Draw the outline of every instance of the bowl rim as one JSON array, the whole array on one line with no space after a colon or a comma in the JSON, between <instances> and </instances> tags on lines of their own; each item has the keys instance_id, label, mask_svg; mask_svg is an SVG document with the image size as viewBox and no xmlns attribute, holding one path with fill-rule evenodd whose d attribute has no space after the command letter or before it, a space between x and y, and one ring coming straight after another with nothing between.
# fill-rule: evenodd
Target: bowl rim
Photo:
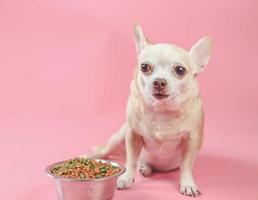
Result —
<instances>
[{"instance_id":1,"label":"bowl rim","mask_svg":"<svg viewBox=\"0 0 258 200\"><path fill-rule=\"evenodd\" d=\"M111 165L119 167L121 169L120 172L113 175L101 178L93 179L73 179L67 178L53 174L51 171L51 170L54 166L65 162L71 160L69 159L67 160L60 161L49 165L45 168L45 173L50 177L59 180L71 182L87 182L98 181L102 181L117 177L123 174L126 170L126 169L123 165L118 162L112 161L113 160L103 159L89 159L92 160L101 161L105 162L109 162Z\"/></svg>"}]
</instances>

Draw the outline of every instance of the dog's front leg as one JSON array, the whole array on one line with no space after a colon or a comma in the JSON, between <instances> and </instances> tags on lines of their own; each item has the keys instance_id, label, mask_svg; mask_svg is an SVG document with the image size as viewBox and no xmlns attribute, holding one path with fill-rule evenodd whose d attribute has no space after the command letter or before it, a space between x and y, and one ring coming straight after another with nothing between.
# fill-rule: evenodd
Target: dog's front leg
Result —
<instances>
[{"instance_id":1,"label":"dog's front leg","mask_svg":"<svg viewBox=\"0 0 258 200\"><path fill-rule=\"evenodd\" d=\"M182 194L195 197L201 194L198 188L195 183L192 173L193 165L197 154L200 147L202 138L202 134L191 132L193 133L189 133L188 137L184 139L183 140L183 146L182 159L180 169L180 191Z\"/></svg>"},{"instance_id":2,"label":"dog's front leg","mask_svg":"<svg viewBox=\"0 0 258 200\"><path fill-rule=\"evenodd\" d=\"M126 153L126 172L121 176L119 178L117 182L117 188L120 189L125 189L130 187L131 186L134 179L134 174L136 170L137 166L137 162L139 155L141 151L142 145L142 140L141 136L134 131L132 130L128 127L128 131L127 129L125 137Z\"/></svg>"}]
</instances>

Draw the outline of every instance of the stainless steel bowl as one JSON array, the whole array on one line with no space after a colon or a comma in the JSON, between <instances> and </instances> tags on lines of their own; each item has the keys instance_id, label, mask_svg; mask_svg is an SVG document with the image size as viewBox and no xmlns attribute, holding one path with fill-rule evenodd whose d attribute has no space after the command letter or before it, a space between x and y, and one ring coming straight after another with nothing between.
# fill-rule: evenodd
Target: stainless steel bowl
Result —
<instances>
[{"instance_id":1,"label":"stainless steel bowl","mask_svg":"<svg viewBox=\"0 0 258 200\"><path fill-rule=\"evenodd\" d=\"M64 161L59 162L49 165L45 170L48 176L53 177L56 183L56 188L58 200L109 200L113 197L115 189L116 189L116 183L119 176L124 173L126 169L121 165L115 162L107 160L99 159L95 159L95 160L104 162L108 162L115 166L119 167L121 170L119 173L108 177L93 179L78 180L70 179L58 176L51 173L51 170L55 165L63 163Z\"/></svg>"}]
</instances>

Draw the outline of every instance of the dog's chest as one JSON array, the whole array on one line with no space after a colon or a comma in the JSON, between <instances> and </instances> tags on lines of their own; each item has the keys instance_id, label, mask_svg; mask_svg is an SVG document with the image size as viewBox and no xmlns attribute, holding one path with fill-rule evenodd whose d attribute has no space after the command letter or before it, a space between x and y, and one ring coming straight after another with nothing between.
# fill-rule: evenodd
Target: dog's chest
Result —
<instances>
[{"instance_id":1,"label":"dog's chest","mask_svg":"<svg viewBox=\"0 0 258 200\"><path fill-rule=\"evenodd\" d=\"M143 140L144 149L152 155L161 155L164 157L174 157L173 153L177 153L180 148L183 136L185 136L187 132L184 126L184 118L176 115L161 115L154 113L143 113L137 124L137 132L142 136Z\"/></svg>"},{"instance_id":2,"label":"dog's chest","mask_svg":"<svg viewBox=\"0 0 258 200\"><path fill-rule=\"evenodd\" d=\"M143 115L141 119L138 124L138 130L143 139L145 149L150 153L154 155L155 154L161 154L165 156L168 151L170 155L177 150L180 144L182 137L187 133L184 128L183 121L183 120L177 117L164 116L154 115Z\"/></svg>"},{"instance_id":3,"label":"dog's chest","mask_svg":"<svg viewBox=\"0 0 258 200\"><path fill-rule=\"evenodd\" d=\"M183 124L181 119L179 118L167 116L151 115L143 115L141 120L139 122L138 126L139 134L140 134L145 138L162 141L165 140L170 140L177 139L179 134L183 132L184 132Z\"/></svg>"}]
</instances>

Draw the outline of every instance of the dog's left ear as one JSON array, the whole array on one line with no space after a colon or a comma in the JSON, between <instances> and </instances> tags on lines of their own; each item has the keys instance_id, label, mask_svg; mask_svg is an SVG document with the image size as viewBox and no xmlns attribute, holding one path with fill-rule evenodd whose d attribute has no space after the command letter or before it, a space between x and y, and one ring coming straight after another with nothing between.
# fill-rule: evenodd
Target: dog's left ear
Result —
<instances>
[{"instance_id":1,"label":"dog's left ear","mask_svg":"<svg viewBox=\"0 0 258 200\"><path fill-rule=\"evenodd\" d=\"M149 43L147 38L145 37L141 27L139 24L136 24L134 28L135 39L137 54L139 55L142 51L148 44Z\"/></svg>"},{"instance_id":2,"label":"dog's left ear","mask_svg":"<svg viewBox=\"0 0 258 200\"><path fill-rule=\"evenodd\" d=\"M210 57L212 46L212 41L210 37L208 36L204 36L206 37L201 38L191 49L189 53L192 67L193 67L193 74L197 74L204 70L205 66L208 64Z\"/></svg>"}]
</instances>

